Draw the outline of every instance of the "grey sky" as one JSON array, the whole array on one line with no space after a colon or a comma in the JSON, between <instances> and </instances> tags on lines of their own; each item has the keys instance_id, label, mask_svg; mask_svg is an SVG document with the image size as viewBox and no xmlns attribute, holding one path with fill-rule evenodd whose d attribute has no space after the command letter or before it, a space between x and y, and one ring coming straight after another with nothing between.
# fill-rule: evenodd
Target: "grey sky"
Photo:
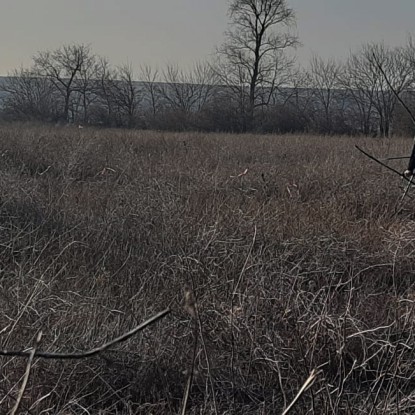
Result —
<instances>
[{"instance_id":1,"label":"grey sky","mask_svg":"<svg viewBox=\"0 0 415 415\"><path fill-rule=\"evenodd\" d=\"M40 50L53 49L65 43L89 43L96 53L106 56L114 65L129 61L136 69L142 64L163 66L167 62L186 66L207 57L222 40L227 23L227 11L228 1L222 0L0 0L0 75L4 75L13 68L29 65L33 54ZM390 45L402 44L409 33L415 33L415 0L287 0L297 13L297 28L303 47L298 50L299 61L305 64L312 53L327 57L345 57L350 49L359 46L362 42L383 40Z\"/></svg>"}]
</instances>

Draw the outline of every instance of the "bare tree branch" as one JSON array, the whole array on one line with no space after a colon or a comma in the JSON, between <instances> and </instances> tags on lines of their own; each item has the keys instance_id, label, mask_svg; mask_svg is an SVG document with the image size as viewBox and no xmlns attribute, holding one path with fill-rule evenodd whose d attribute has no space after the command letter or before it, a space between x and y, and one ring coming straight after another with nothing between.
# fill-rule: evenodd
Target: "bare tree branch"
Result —
<instances>
[{"instance_id":1,"label":"bare tree branch","mask_svg":"<svg viewBox=\"0 0 415 415\"><path fill-rule=\"evenodd\" d=\"M244 123L242 130L251 129L253 124L255 108L263 106L270 102L270 98L277 89L278 79L286 73L291 66L289 62L284 59L284 51L290 47L294 47L299 43L297 37L289 32L274 31L282 27L289 28L295 24L295 13L287 4L285 0L233 0L230 5L229 12L231 29L226 34L226 39L223 45L217 51L218 56L217 73L220 80L227 85L232 85L232 88L236 93Z\"/></svg>"},{"instance_id":2,"label":"bare tree branch","mask_svg":"<svg viewBox=\"0 0 415 415\"><path fill-rule=\"evenodd\" d=\"M79 359L88 358L98 354L106 350L110 347L116 344L124 341L135 335L135 334L164 317L171 312L170 308L165 310L157 314L138 326L124 334L98 347L85 352L77 353L54 353L38 351L33 352L33 350L25 351L16 351L0 350L0 356L7 356L30 357L33 353L33 357L45 358L46 359Z\"/></svg>"}]
</instances>

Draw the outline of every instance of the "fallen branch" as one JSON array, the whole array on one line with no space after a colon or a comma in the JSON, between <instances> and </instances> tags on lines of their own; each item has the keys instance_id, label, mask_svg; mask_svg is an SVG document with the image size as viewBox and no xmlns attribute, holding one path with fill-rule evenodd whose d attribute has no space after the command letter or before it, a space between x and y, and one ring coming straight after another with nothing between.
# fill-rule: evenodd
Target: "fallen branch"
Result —
<instances>
[{"instance_id":1,"label":"fallen branch","mask_svg":"<svg viewBox=\"0 0 415 415\"><path fill-rule=\"evenodd\" d=\"M98 354L106 350L110 347L118 343L125 341L137 333L165 316L171 312L170 308L165 310L157 314L138 326L126 333L96 348L80 353L53 353L38 351L33 352L33 350L17 351L0 350L0 356L35 357L49 359L77 359L88 358Z\"/></svg>"}]
</instances>

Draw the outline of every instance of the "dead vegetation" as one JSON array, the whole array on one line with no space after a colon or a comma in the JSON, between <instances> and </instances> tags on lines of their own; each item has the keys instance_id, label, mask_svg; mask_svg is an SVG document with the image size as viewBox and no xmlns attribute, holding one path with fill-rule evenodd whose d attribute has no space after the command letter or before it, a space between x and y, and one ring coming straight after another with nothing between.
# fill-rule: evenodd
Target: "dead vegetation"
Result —
<instances>
[{"instance_id":1,"label":"dead vegetation","mask_svg":"<svg viewBox=\"0 0 415 415\"><path fill-rule=\"evenodd\" d=\"M314 384L300 396L290 413L377 414L412 413L415 409L414 384L415 229L410 198L402 214L392 216L399 193L399 179L373 164L354 149L354 142L381 158L409 152L411 140L354 139L346 137L271 136L169 133L61 128L11 125L0 128L0 349L22 350L33 345L40 330L43 334L40 349L47 352L80 352L98 347L170 306L174 312L126 342L87 360L45 360L34 357L20 410L32 414L154 414L179 413L188 388L186 413L266 414L284 412L312 373ZM15 405L28 359L0 357L0 413L7 413ZM402 159L389 162L402 171Z\"/></svg>"}]
</instances>

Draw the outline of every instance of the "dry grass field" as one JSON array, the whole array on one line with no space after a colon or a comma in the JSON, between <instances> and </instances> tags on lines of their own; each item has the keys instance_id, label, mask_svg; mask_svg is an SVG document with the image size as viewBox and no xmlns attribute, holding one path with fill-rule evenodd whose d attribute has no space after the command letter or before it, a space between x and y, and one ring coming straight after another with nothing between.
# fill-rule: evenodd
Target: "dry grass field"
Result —
<instances>
[{"instance_id":1,"label":"dry grass field","mask_svg":"<svg viewBox=\"0 0 415 415\"><path fill-rule=\"evenodd\" d=\"M21 414L179 414L194 354L194 373L186 410L186 414L277 414L286 409L313 370L316 375L313 385L302 394L290 414L415 414L415 319L415 223L412 218L415 208L408 197L401 214L393 216L395 205L401 194L400 179L363 156L353 147L356 143L380 158L410 153L412 139L385 140L342 137L236 135L81 129L13 125L0 127L0 349L21 350L33 346L39 330L44 334L38 349L51 352L77 352L97 347L134 327L169 306L172 313L126 341L89 359L57 360L35 358L20 407ZM0 414L6 414L15 405L28 359L4 356L0 358ZM185 304L185 290L195 295L197 311L194 318ZM406 161L390 162L402 172Z\"/></svg>"}]
</instances>

